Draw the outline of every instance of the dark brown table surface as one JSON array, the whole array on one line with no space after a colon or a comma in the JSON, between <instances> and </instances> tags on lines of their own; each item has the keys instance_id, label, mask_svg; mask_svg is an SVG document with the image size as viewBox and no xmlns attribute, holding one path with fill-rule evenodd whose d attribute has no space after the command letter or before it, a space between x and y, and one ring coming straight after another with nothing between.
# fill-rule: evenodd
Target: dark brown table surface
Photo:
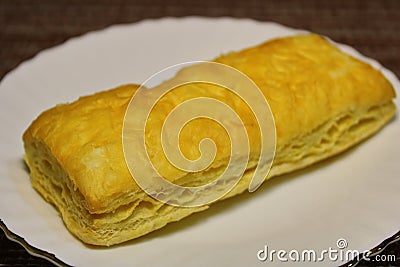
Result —
<instances>
[{"instance_id":1,"label":"dark brown table surface","mask_svg":"<svg viewBox=\"0 0 400 267\"><path fill-rule=\"evenodd\" d=\"M396 0L386 1L362 0L358 1L350 0L330 1L312 0L290 1L286 0L274 1L249 0L241 1L188 1L178 0L168 1L158 0L140 1L104 0L82 1L30 1L0 0L0 75L1 79L11 70L44 49L60 44L71 37L80 35L89 31L99 30L113 24L131 23L150 18L159 18L168 16L179 17L194 15L212 17L228 16L239 18L250 18L262 21L274 21L292 27L305 29L328 36L338 42L349 44L364 54L379 61L383 65L400 77L400 1ZM48 261L31 256L18 244L8 240L0 230L0 266L53 266ZM394 254L398 257L396 262L362 262L357 266L400 266L400 241L386 247L385 254ZM386 208L397 209L396 203L388 203Z\"/></svg>"}]
</instances>

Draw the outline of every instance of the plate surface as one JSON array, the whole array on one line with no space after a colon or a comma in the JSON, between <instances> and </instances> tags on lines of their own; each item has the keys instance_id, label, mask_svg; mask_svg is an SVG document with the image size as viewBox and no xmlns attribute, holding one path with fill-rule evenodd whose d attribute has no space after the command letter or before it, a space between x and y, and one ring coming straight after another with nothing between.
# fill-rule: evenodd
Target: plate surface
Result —
<instances>
[{"instance_id":1,"label":"plate surface","mask_svg":"<svg viewBox=\"0 0 400 267\"><path fill-rule=\"evenodd\" d=\"M67 231L55 209L44 201L31 187L27 170L23 162L23 146L21 137L25 129L40 112L57 104L74 100L81 96L127 83L140 83L156 72L171 65L187 61L211 59L222 53L255 45L271 38L304 32L272 23L238 19L223 18L215 19L191 17L179 19L148 20L134 24L113 26L104 30L90 33L74 38L59 46L43 51L8 74L0 83L0 122L2 126L0 158L1 195L0 208L1 219L10 231L22 237L31 246L52 254L65 263L78 266L127 266L175 266L183 264L193 266L249 266L262 264L275 265L282 263L275 257L272 262L260 262L257 258L257 252L267 246L269 250L314 250L318 253L325 249L338 249L336 242L342 237L347 241L347 249L362 251L373 247L399 230L400 214L397 209L400 204L399 154L400 148L400 126L397 116L378 134L362 144L340 156L302 171L274 179L266 183L253 194L247 193L216 204L209 210L192 216L134 241L110 248L95 248L86 246L76 239ZM348 46L339 45L344 51L368 62L382 71L395 87L398 95L400 86L395 76L376 62L364 57ZM341 259L335 262L326 257L324 266L337 266ZM298 266L299 262L288 261ZM306 266L311 262L301 262ZM400 106L398 98L395 105Z\"/></svg>"}]
</instances>

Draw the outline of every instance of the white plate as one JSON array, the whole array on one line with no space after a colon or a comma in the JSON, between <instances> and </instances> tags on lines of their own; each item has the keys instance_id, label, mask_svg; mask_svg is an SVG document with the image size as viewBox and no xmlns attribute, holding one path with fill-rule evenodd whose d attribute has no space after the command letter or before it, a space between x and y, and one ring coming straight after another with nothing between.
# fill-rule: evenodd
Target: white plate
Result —
<instances>
[{"instance_id":1,"label":"white plate","mask_svg":"<svg viewBox=\"0 0 400 267\"><path fill-rule=\"evenodd\" d=\"M54 254L57 258L71 265L88 266L130 265L135 266L175 266L184 264L194 266L248 266L267 263L259 263L256 253L266 245L271 249L299 250L312 249L319 251L330 248L337 249L336 242L339 238L346 238L349 249L365 250L374 247L384 239L399 230L400 183L399 175L400 127L397 117L379 133L356 148L335 159L297 173L274 179L252 194L247 193L216 205L207 211L192 216L132 242L106 249L87 247L68 233L54 208L45 202L31 187L27 171L22 161L23 151L21 135L33 119L42 111L58 103L74 100L79 96L131 82L140 83L152 74L170 65L187 61L210 59L221 53L248 47L278 36L284 36L301 32L273 23L225 18L216 19L191 17L180 19L169 18L158 20L149 20L129 25L120 25L72 39L61 45L41 52L33 59L23 63L3 79L0 85L0 123L1 127L0 174L1 179L0 196L0 210L1 218L10 231L22 237L32 246ZM377 63L362 56L349 47L340 45L343 50L373 64L384 72L399 92L399 82L392 73L384 69ZM326 259L324 266L340 264ZM276 259L271 265L281 263Z\"/></svg>"}]
</instances>

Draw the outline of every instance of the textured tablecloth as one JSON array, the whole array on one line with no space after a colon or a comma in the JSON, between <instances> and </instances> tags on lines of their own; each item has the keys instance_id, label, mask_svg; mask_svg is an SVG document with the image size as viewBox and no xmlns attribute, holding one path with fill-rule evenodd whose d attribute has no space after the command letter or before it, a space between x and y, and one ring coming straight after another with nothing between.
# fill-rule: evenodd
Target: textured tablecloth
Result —
<instances>
[{"instance_id":1,"label":"textured tablecloth","mask_svg":"<svg viewBox=\"0 0 400 267\"><path fill-rule=\"evenodd\" d=\"M213 17L227 16L239 18L250 18L263 21L274 21L291 27L304 29L328 36L338 42L349 44L367 56L375 59L400 77L400 1L354 1L350 0L330 1L313 0L309 1L289 1L285 0L275 1L248 0L242 1L185 1L181 0L167 1L158 0L142 1L113 1L109 0L79 1L9 1L1 0L0 6L0 79L23 61L29 59L42 50L59 44L72 37L91 31L101 29L113 24L136 22L148 18L158 18L168 16L179 17L193 15ZM28 255L22 246L7 239L2 231L0 231L0 266L53 266L48 261ZM394 254L398 257L396 262L362 262L359 266L400 266L400 241L391 245L385 250L385 254ZM397 208L388 203L386 208Z\"/></svg>"}]
</instances>

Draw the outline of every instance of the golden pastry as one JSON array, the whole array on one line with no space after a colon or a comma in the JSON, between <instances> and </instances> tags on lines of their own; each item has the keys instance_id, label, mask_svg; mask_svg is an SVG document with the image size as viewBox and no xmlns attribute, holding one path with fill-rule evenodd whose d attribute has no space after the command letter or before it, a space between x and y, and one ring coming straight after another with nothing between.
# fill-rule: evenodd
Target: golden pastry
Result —
<instances>
[{"instance_id":1,"label":"golden pastry","mask_svg":"<svg viewBox=\"0 0 400 267\"><path fill-rule=\"evenodd\" d=\"M138 85L125 85L117 88L81 98L73 103L58 105L42 113L29 127L24 134L25 159L29 167L33 186L47 201L55 205L70 232L85 243L108 246L136 238L199 211L207 209L209 205L194 207L178 207L162 203L148 196L135 182L127 168L122 147L122 126L127 106ZM395 96L392 86L381 73L369 65L342 52L328 41L318 35L308 34L272 40L254 47L220 56L213 61L234 67L249 76L258 86L268 101L276 123L276 153L268 178L299 169L343 151L378 131L395 114L395 106L392 101ZM192 186L205 183L218 176L226 166L231 152L228 138L223 129L210 120L202 119L193 121L182 130L180 143L183 153L189 158L197 158L199 154L197 142L208 136L215 141L218 151L215 162L203 172L190 173L168 166L158 139L163 120L176 104L193 97L204 96L215 98L227 103L242 117L248 133L251 147L250 159L244 177L225 198L244 192L247 188L259 154L259 131L249 108L241 101L235 100L231 93L215 86L203 84L169 92L155 108L146 127L146 144L150 144L149 155L166 178L179 184ZM184 71L176 75L185 75Z\"/></svg>"}]
</instances>

